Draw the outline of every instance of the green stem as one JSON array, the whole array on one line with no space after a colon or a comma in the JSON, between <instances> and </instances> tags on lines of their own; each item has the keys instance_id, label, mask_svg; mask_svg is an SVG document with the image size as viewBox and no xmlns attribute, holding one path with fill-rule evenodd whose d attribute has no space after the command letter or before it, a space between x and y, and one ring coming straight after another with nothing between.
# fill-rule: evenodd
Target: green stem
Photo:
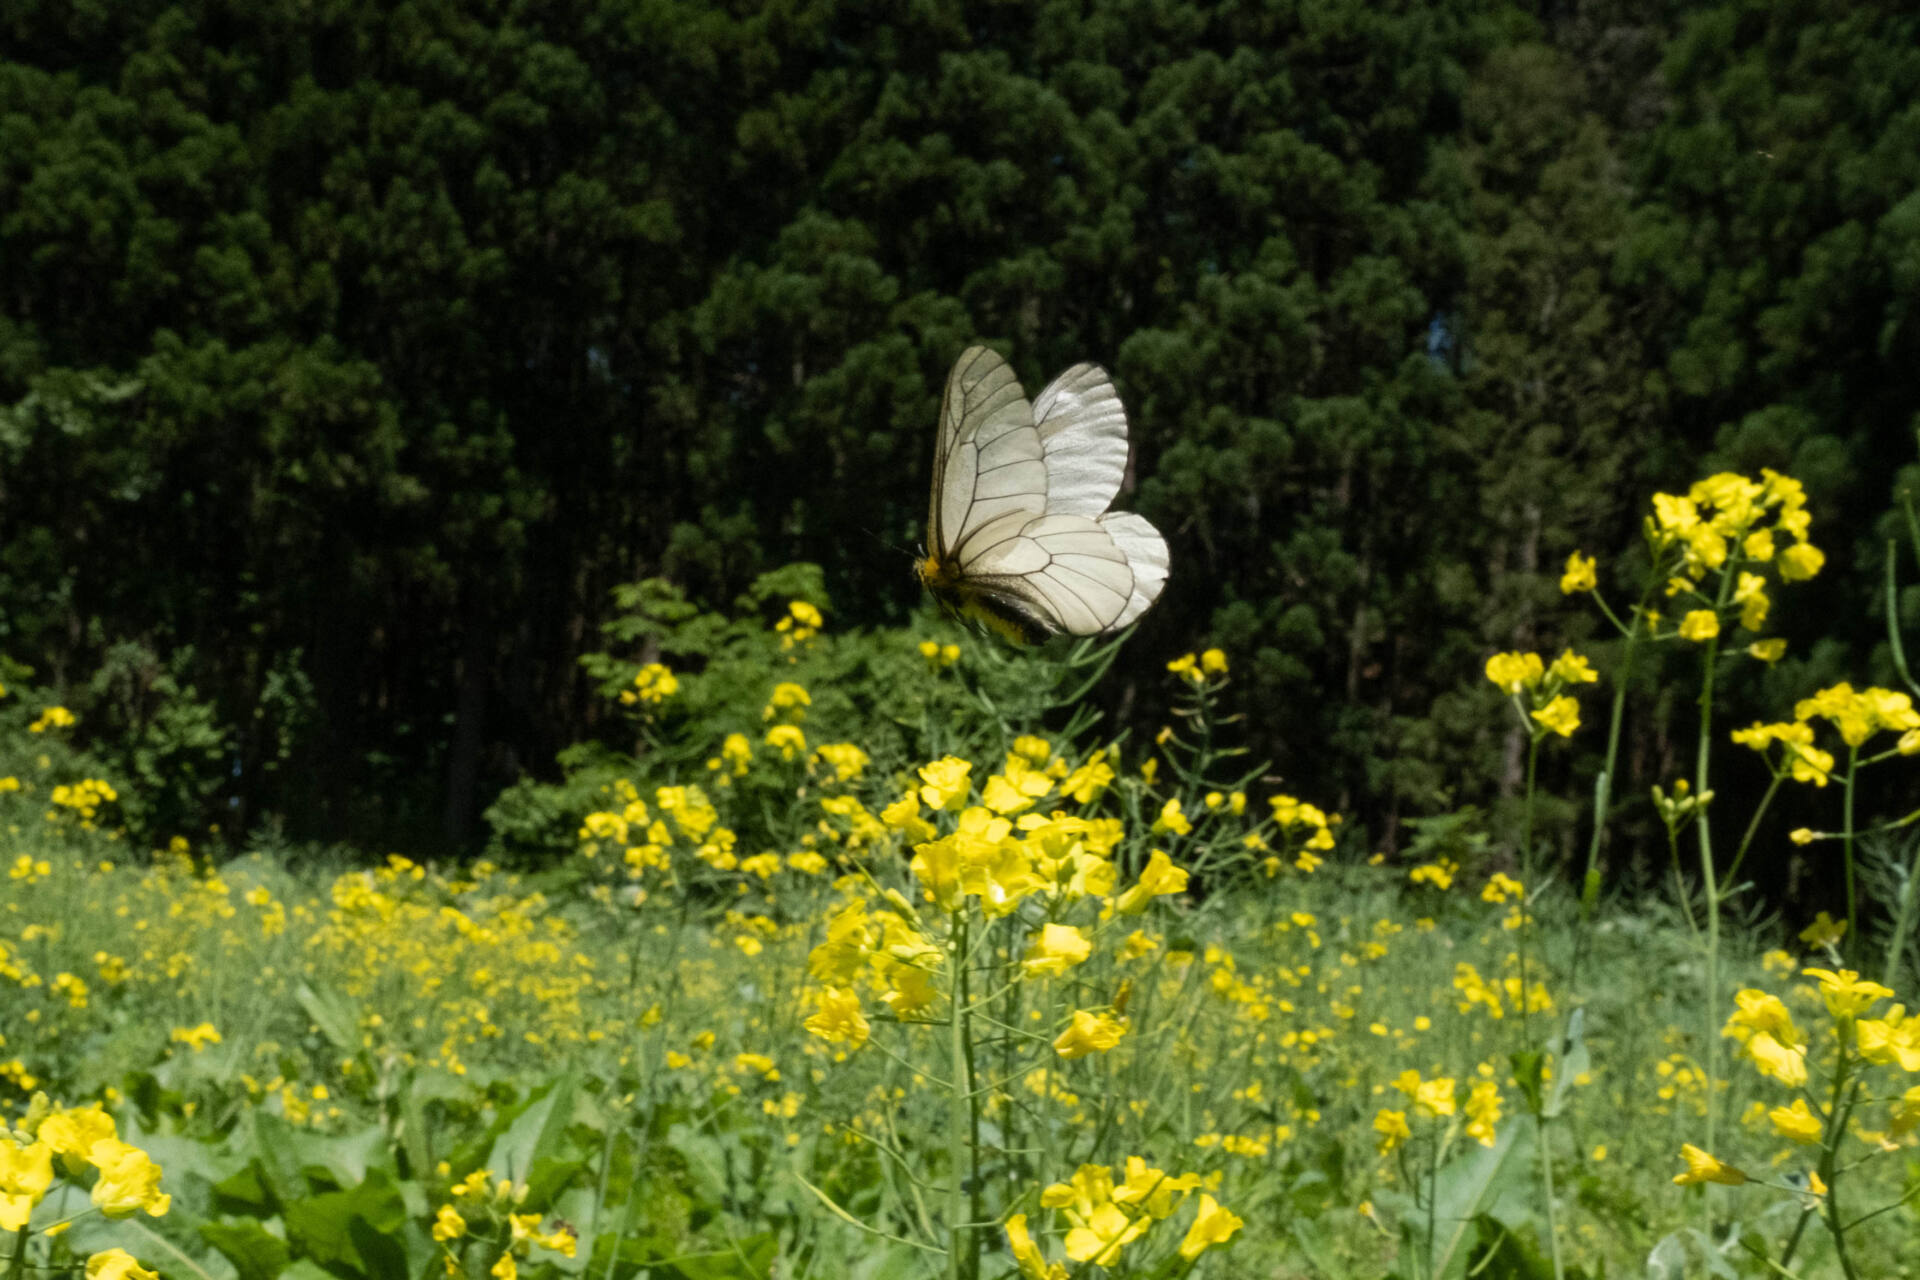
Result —
<instances>
[{"instance_id":1,"label":"green stem","mask_svg":"<svg viewBox=\"0 0 1920 1280\"><path fill-rule=\"evenodd\" d=\"M1540 737L1529 724L1530 735L1526 767L1521 862L1523 888L1519 900L1521 912L1520 951L1520 1009L1522 1017L1522 1038L1527 1051L1536 1049L1531 1027L1531 1003L1529 997L1529 980L1534 939L1530 909L1530 898L1537 888L1534 876L1534 814L1538 756Z\"/></svg>"},{"instance_id":2,"label":"green stem","mask_svg":"<svg viewBox=\"0 0 1920 1280\"><path fill-rule=\"evenodd\" d=\"M1603 766L1596 780L1592 828L1580 899L1579 930L1569 974L1569 987L1577 988L1580 971L1591 943L1591 922L1600 887L1599 855L1606 829L1624 714L1625 702L1640 633L1640 612L1644 610L1647 598L1644 594L1640 606L1625 627L1626 639L1620 666L1614 677L1615 686Z\"/></svg>"},{"instance_id":3,"label":"green stem","mask_svg":"<svg viewBox=\"0 0 1920 1280\"><path fill-rule=\"evenodd\" d=\"M1840 1171L1837 1167L1837 1154L1840 1142L1846 1131L1854 1100L1851 1095L1842 1103L1842 1094L1848 1092L1852 1061L1847 1047L1854 1034L1853 1019L1845 1018L1835 1027L1841 1041L1829 1103L1831 1111L1821 1162L1821 1177L1826 1186L1823 1201L1823 1215L1844 1275L1850 1280L1856 1280L1857 1275L1846 1246L1846 1233L1839 1204ZM1853 1083L1851 1090L1857 1096L1858 1085Z\"/></svg>"},{"instance_id":4,"label":"green stem","mask_svg":"<svg viewBox=\"0 0 1920 1280\"><path fill-rule=\"evenodd\" d=\"M1898 990L1903 954L1914 934L1913 923L1917 907L1920 903L1920 840L1913 843L1914 853L1896 905L1895 924L1887 954L1884 960L1881 979L1882 985Z\"/></svg>"},{"instance_id":5,"label":"green stem","mask_svg":"<svg viewBox=\"0 0 1920 1280\"><path fill-rule=\"evenodd\" d=\"M1704 1023L1704 1055L1706 1072L1705 1124L1706 1150L1715 1151L1719 1105L1717 1084L1720 1076L1719 995L1719 959L1721 923L1721 885L1716 872L1712 848L1709 805L1699 804L1695 818L1707 923L1707 950L1705 960ZM1707 641L1704 654L1696 762L1695 797L1705 797L1709 791L1713 723L1712 713L1719 644L1717 635ZM1728 594L1729 580L1723 573L1716 613ZM1711 1194L1701 1201L1711 1228Z\"/></svg>"},{"instance_id":6,"label":"green stem","mask_svg":"<svg viewBox=\"0 0 1920 1280\"><path fill-rule=\"evenodd\" d=\"M1850 745L1843 795L1843 860L1845 879L1847 914L1847 930L1843 945L1848 950L1860 955L1858 936L1854 857L1855 829L1855 782L1858 769L1858 748Z\"/></svg>"},{"instance_id":7,"label":"green stem","mask_svg":"<svg viewBox=\"0 0 1920 1280\"><path fill-rule=\"evenodd\" d=\"M1544 1205L1553 1271L1556 1280L1563 1280L1565 1273L1561 1244L1558 1233L1554 1175L1550 1131L1551 1117L1541 1116L1537 1123L1545 1196Z\"/></svg>"},{"instance_id":8,"label":"green stem","mask_svg":"<svg viewBox=\"0 0 1920 1280\"><path fill-rule=\"evenodd\" d=\"M24 1224L16 1232L11 1259L6 1280L22 1280L26 1271L27 1246L30 1238L30 1228Z\"/></svg>"},{"instance_id":9,"label":"green stem","mask_svg":"<svg viewBox=\"0 0 1920 1280\"><path fill-rule=\"evenodd\" d=\"M978 1150L968 1151L968 1138L972 1125L972 1099L971 1056L968 1042L967 923L964 908L953 913L951 957L952 963L949 1033L952 1078L950 1082L949 1119L949 1161L948 1234L948 1280L973 1280L968 1257L973 1236L969 1174Z\"/></svg>"},{"instance_id":10,"label":"green stem","mask_svg":"<svg viewBox=\"0 0 1920 1280\"><path fill-rule=\"evenodd\" d=\"M1757 806L1730 863L1727 875L1729 882L1734 878L1756 835L1763 817L1784 780L1785 774L1775 773L1768 789Z\"/></svg>"},{"instance_id":11,"label":"green stem","mask_svg":"<svg viewBox=\"0 0 1920 1280\"><path fill-rule=\"evenodd\" d=\"M1531 733L1527 759L1523 819L1521 918L1520 951L1521 958L1520 995L1524 1044L1529 1053L1540 1049L1532 1035L1529 979L1535 938L1535 928L1530 909L1530 898L1534 890L1534 819L1540 734ZM1552 1153L1544 1106L1535 1110L1536 1127L1540 1137L1540 1156L1545 1196L1545 1208L1550 1248L1556 1280L1561 1280L1564 1274L1554 1201L1554 1186ZM1535 1097L1544 1098L1544 1094L1536 1089Z\"/></svg>"}]
</instances>

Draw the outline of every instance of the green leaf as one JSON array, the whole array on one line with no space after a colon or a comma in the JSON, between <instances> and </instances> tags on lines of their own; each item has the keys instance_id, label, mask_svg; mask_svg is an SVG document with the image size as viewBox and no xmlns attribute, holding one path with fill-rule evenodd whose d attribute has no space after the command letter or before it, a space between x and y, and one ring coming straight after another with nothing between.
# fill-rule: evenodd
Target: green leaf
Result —
<instances>
[{"instance_id":1,"label":"green leaf","mask_svg":"<svg viewBox=\"0 0 1920 1280\"><path fill-rule=\"evenodd\" d=\"M372 1280L408 1274L406 1251L397 1237L408 1227L408 1214L401 1192L384 1171L376 1170L365 1182L351 1189L320 1194L287 1205L284 1214L289 1244L300 1253L331 1267L344 1266Z\"/></svg>"},{"instance_id":2,"label":"green leaf","mask_svg":"<svg viewBox=\"0 0 1920 1280\"><path fill-rule=\"evenodd\" d=\"M562 1074L534 1093L508 1127L495 1141L487 1157L486 1167L497 1177L530 1184L536 1167L543 1162L563 1159L566 1128L570 1122L573 1099L578 1083L576 1075Z\"/></svg>"},{"instance_id":3,"label":"green leaf","mask_svg":"<svg viewBox=\"0 0 1920 1280\"><path fill-rule=\"evenodd\" d=\"M237 1222L200 1224L199 1230L203 1238L233 1264L240 1280L274 1280L281 1275L291 1257L286 1242L268 1232L257 1220L245 1219Z\"/></svg>"}]
</instances>

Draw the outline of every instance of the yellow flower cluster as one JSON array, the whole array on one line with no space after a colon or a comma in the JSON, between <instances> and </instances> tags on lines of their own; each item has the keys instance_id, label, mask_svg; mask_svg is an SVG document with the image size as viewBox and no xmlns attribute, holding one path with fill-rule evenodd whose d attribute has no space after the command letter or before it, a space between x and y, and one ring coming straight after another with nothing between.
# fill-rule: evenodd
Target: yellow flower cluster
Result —
<instances>
[{"instance_id":1,"label":"yellow flower cluster","mask_svg":"<svg viewBox=\"0 0 1920 1280\"><path fill-rule=\"evenodd\" d=\"M952 643L942 644L933 640L924 640L917 645L918 651L928 665L929 669L937 671L955 665L961 657L961 647Z\"/></svg>"},{"instance_id":2,"label":"yellow flower cluster","mask_svg":"<svg viewBox=\"0 0 1920 1280\"><path fill-rule=\"evenodd\" d=\"M1333 828L1341 822L1340 815L1327 813L1316 806L1284 793L1268 798L1273 820L1282 835L1291 840L1301 840L1292 864L1300 871L1311 873L1323 862L1323 855L1332 851L1336 845ZM1260 865L1269 877L1277 875L1282 864L1278 855L1269 855Z\"/></svg>"},{"instance_id":3,"label":"yellow flower cluster","mask_svg":"<svg viewBox=\"0 0 1920 1280\"><path fill-rule=\"evenodd\" d=\"M621 691L617 699L624 705L643 704L655 707L675 695L679 689L679 681L669 668L657 661L642 665L632 680L632 687Z\"/></svg>"},{"instance_id":4,"label":"yellow flower cluster","mask_svg":"<svg viewBox=\"0 0 1920 1280\"><path fill-rule=\"evenodd\" d=\"M97 1105L68 1109L50 1106L44 1095L38 1095L15 1130L0 1129L0 1232L19 1232L27 1227L34 1207L47 1195L58 1175L77 1182L93 1172L90 1200L108 1218L124 1218L140 1210L153 1217L165 1215L172 1198L160 1190L161 1170L142 1150L118 1139L115 1121Z\"/></svg>"},{"instance_id":5,"label":"yellow flower cluster","mask_svg":"<svg viewBox=\"0 0 1920 1280\"><path fill-rule=\"evenodd\" d=\"M1866 1067L1887 1067L1909 1077L1920 1075L1920 1017L1909 1015L1904 1005L1895 1005L1881 1017L1866 1017L1875 1004L1893 997L1895 992L1848 969L1806 968L1801 974L1812 979L1832 1025L1829 1052L1853 1057ZM1736 994L1736 1010L1728 1019L1722 1034L1739 1042L1740 1052L1761 1074L1795 1091L1805 1088L1811 1076L1807 1058L1813 1046L1779 997L1754 988ZM1901 1092L1882 1090L1888 1108L1883 1131L1868 1128L1865 1114L1856 1114L1851 1132L1882 1150L1920 1139L1920 1083ZM1800 1146L1822 1141L1830 1118L1825 1109L1814 1111L1801 1096L1789 1105L1760 1110L1778 1135ZM1688 1156L1689 1170L1674 1181L1722 1181L1712 1171L1725 1167L1703 1161L1700 1154Z\"/></svg>"},{"instance_id":6,"label":"yellow flower cluster","mask_svg":"<svg viewBox=\"0 0 1920 1280\"><path fill-rule=\"evenodd\" d=\"M1824 720L1834 726L1849 749L1858 749L1879 731L1901 734L1894 750L1903 756L1920 752L1920 717L1907 694L1876 687L1856 691L1846 682L1822 690L1796 704L1793 722L1759 723L1732 732L1732 741L1767 756L1776 775L1784 774L1797 781L1825 787L1836 764L1833 754L1814 746L1813 720ZM1776 744L1782 749L1777 755L1769 750Z\"/></svg>"},{"instance_id":7,"label":"yellow flower cluster","mask_svg":"<svg viewBox=\"0 0 1920 1280\"><path fill-rule=\"evenodd\" d=\"M1665 593L1670 597L1686 596L1701 605L1684 613L1677 627L1679 638L1701 644L1720 635L1725 614L1732 613L1745 630L1758 631L1771 612L1766 577L1745 567L1772 564L1782 582L1803 581L1815 576L1824 564L1825 555L1807 540L1811 521L1801 483L1771 470L1763 470L1760 481L1734 473L1721 473L1696 482L1685 495L1656 494L1644 529L1657 561L1674 562ZM1750 651L1764 661L1775 661L1785 649L1779 642L1760 642ZM1723 575L1724 590L1706 592L1701 585L1709 574Z\"/></svg>"},{"instance_id":8,"label":"yellow flower cluster","mask_svg":"<svg viewBox=\"0 0 1920 1280\"><path fill-rule=\"evenodd\" d=\"M796 725L803 722L812 701L809 692L797 683L784 681L776 684L762 712L762 719L769 722L776 721Z\"/></svg>"},{"instance_id":9,"label":"yellow flower cluster","mask_svg":"<svg viewBox=\"0 0 1920 1280\"><path fill-rule=\"evenodd\" d=\"M820 609L804 600L793 600L789 604L787 613L775 624L775 631L781 635L781 650L789 650L807 645L824 625Z\"/></svg>"},{"instance_id":10,"label":"yellow flower cluster","mask_svg":"<svg viewBox=\"0 0 1920 1280\"><path fill-rule=\"evenodd\" d=\"M1858 748L1877 732L1888 731L1902 734L1898 749L1903 754L1913 754L1920 749L1920 712L1916 712L1908 694L1876 687L1856 691L1844 682L1820 691L1810 698L1799 701L1795 708L1795 721L1804 723L1817 718L1826 720L1839 731L1844 742L1851 748Z\"/></svg>"},{"instance_id":11,"label":"yellow flower cluster","mask_svg":"<svg viewBox=\"0 0 1920 1280\"><path fill-rule=\"evenodd\" d=\"M1226 656L1220 649L1210 648L1199 654L1189 653L1168 662L1166 670L1197 688L1224 679L1228 673L1229 665Z\"/></svg>"},{"instance_id":12,"label":"yellow flower cluster","mask_svg":"<svg viewBox=\"0 0 1920 1280\"><path fill-rule=\"evenodd\" d=\"M527 1185L492 1176L485 1168L475 1170L450 1188L451 1200L471 1202L465 1214L452 1202L443 1203L437 1211L429 1234L442 1248L447 1276L466 1275L457 1241L469 1240L488 1251L501 1250L487 1273L496 1280L518 1280L520 1259L526 1257L535 1246L571 1259L577 1255L577 1235L571 1226L561 1221L551 1230L544 1230L540 1214L516 1213L511 1210L527 1196ZM483 1227L475 1231L471 1219L481 1220Z\"/></svg>"},{"instance_id":13,"label":"yellow flower cluster","mask_svg":"<svg viewBox=\"0 0 1920 1280\"><path fill-rule=\"evenodd\" d=\"M1568 738L1580 724L1577 700L1562 691L1571 687L1597 681L1598 676L1586 659L1568 649L1548 665L1536 653L1506 652L1493 655L1485 665L1486 678L1511 698L1527 716L1531 734L1536 741L1549 732Z\"/></svg>"},{"instance_id":14,"label":"yellow flower cluster","mask_svg":"<svg viewBox=\"0 0 1920 1280\"><path fill-rule=\"evenodd\" d=\"M812 950L808 968L815 979L830 985L820 1001L820 1010L806 1021L806 1030L832 1042L864 1043L869 1029L861 1011L858 987L865 986L897 1016L910 1016L928 1009L938 996L932 981L942 968L944 953L920 931L910 905L898 893L889 895L889 907L871 911L866 900L855 898L839 910L828 922L825 940Z\"/></svg>"},{"instance_id":15,"label":"yellow flower cluster","mask_svg":"<svg viewBox=\"0 0 1920 1280\"><path fill-rule=\"evenodd\" d=\"M58 705L45 708L40 716L27 727L30 733L45 733L50 729L71 727L77 722L76 717L66 708Z\"/></svg>"},{"instance_id":16,"label":"yellow flower cluster","mask_svg":"<svg viewBox=\"0 0 1920 1280\"><path fill-rule=\"evenodd\" d=\"M629 878L638 879L649 871L673 872L673 851L681 850L717 871L734 871L739 865L736 832L720 824L718 812L702 788L690 785L658 787L654 793L656 817L631 782L621 778L608 789L620 807L587 814L579 831L582 855L596 859L606 846L615 846Z\"/></svg>"},{"instance_id":17,"label":"yellow flower cluster","mask_svg":"<svg viewBox=\"0 0 1920 1280\"><path fill-rule=\"evenodd\" d=\"M1068 1260L1114 1269L1124 1250L1177 1212L1202 1181L1198 1174L1170 1175L1137 1157L1127 1158L1124 1181L1115 1184L1110 1166L1082 1164L1069 1182L1052 1184L1041 1193L1042 1206L1060 1211L1070 1225L1061 1241ZM1202 1190L1195 1216L1179 1247L1179 1256L1189 1263L1211 1247L1228 1241L1244 1223ZM1015 1214L1005 1222L1009 1243L1022 1276L1030 1280L1065 1280L1070 1273L1061 1262L1049 1262L1029 1232L1026 1214Z\"/></svg>"},{"instance_id":18,"label":"yellow flower cluster","mask_svg":"<svg viewBox=\"0 0 1920 1280\"><path fill-rule=\"evenodd\" d=\"M89 828L102 807L118 800L118 793L108 782L98 779L85 779L75 783L55 786L50 797L53 804L70 811L79 817L83 828Z\"/></svg>"}]
</instances>

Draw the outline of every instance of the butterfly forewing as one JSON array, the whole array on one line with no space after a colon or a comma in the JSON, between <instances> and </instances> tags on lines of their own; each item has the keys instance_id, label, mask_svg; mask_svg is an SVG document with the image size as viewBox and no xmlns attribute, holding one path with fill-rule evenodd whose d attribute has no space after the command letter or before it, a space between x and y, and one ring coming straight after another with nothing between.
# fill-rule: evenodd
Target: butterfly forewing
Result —
<instances>
[{"instance_id":1,"label":"butterfly forewing","mask_svg":"<svg viewBox=\"0 0 1920 1280\"><path fill-rule=\"evenodd\" d=\"M931 548L943 558L956 554L969 533L1010 513L1042 514L1046 507L1047 474L1039 438L1032 424L1031 407L1010 367L990 349L978 347L964 351L949 377L942 408L942 426L930 514Z\"/></svg>"},{"instance_id":2,"label":"butterfly forewing","mask_svg":"<svg viewBox=\"0 0 1920 1280\"><path fill-rule=\"evenodd\" d=\"M1033 404L1034 422L1042 443L1048 478L1047 512L1096 518L1106 511L1120 489L1128 456L1127 423L1120 399L1105 371L1096 364L1081 363L1065 371L1043 390Z\"/></svg>"}]
</instances>

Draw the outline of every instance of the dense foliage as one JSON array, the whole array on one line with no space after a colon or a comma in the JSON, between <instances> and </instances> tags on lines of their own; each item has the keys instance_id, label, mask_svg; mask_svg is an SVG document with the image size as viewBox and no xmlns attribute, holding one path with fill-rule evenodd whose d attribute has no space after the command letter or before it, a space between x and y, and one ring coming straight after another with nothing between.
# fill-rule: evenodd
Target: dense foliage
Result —
<instances>
[{"instance_id":1,"label":"dense foliage","mask_svg":"<svg viewBox=\"0 0 1920 1280\"><path fill-rule=\"evenodd\" d=\"M619 609L612 588L655 575L717 607L790 560L820 563L835 625L899 625L917 607L905 551L919 538L937 387L956 351L979 338L1005 349L1030 385L1083 357L1111 367L1132 413L1138 508L1173 542L1173 579L1104 692L1109 712L1151 731L1166 703L1143 673L1205 639L1235 656L1254 748L1384 840L1409 819L1515 790L1520 740L1492 728L1473 672L1494 648L1555 643L1545 605L1567 552L1630 542L1645 490L1724 465L1803 477L1835 562L1803 616L1778 621L1802 645L1769 676L1776 705L1846 675L1873 675L1881 544L1920 405L1920 19L1892 0L1837 9L1736 0L1559 5L1546 20L1502 0L1280 6L1101 0L1022 5L628 0L22 3L0 18L0 650L81 711L84 733L150 781L151 830L216 821L417 846L462 840L498 788L599 728L578 656ZM1636 696L1619 794L1638 793L1691 750L1685 718Z\"/></svg>"}]
</instances>

